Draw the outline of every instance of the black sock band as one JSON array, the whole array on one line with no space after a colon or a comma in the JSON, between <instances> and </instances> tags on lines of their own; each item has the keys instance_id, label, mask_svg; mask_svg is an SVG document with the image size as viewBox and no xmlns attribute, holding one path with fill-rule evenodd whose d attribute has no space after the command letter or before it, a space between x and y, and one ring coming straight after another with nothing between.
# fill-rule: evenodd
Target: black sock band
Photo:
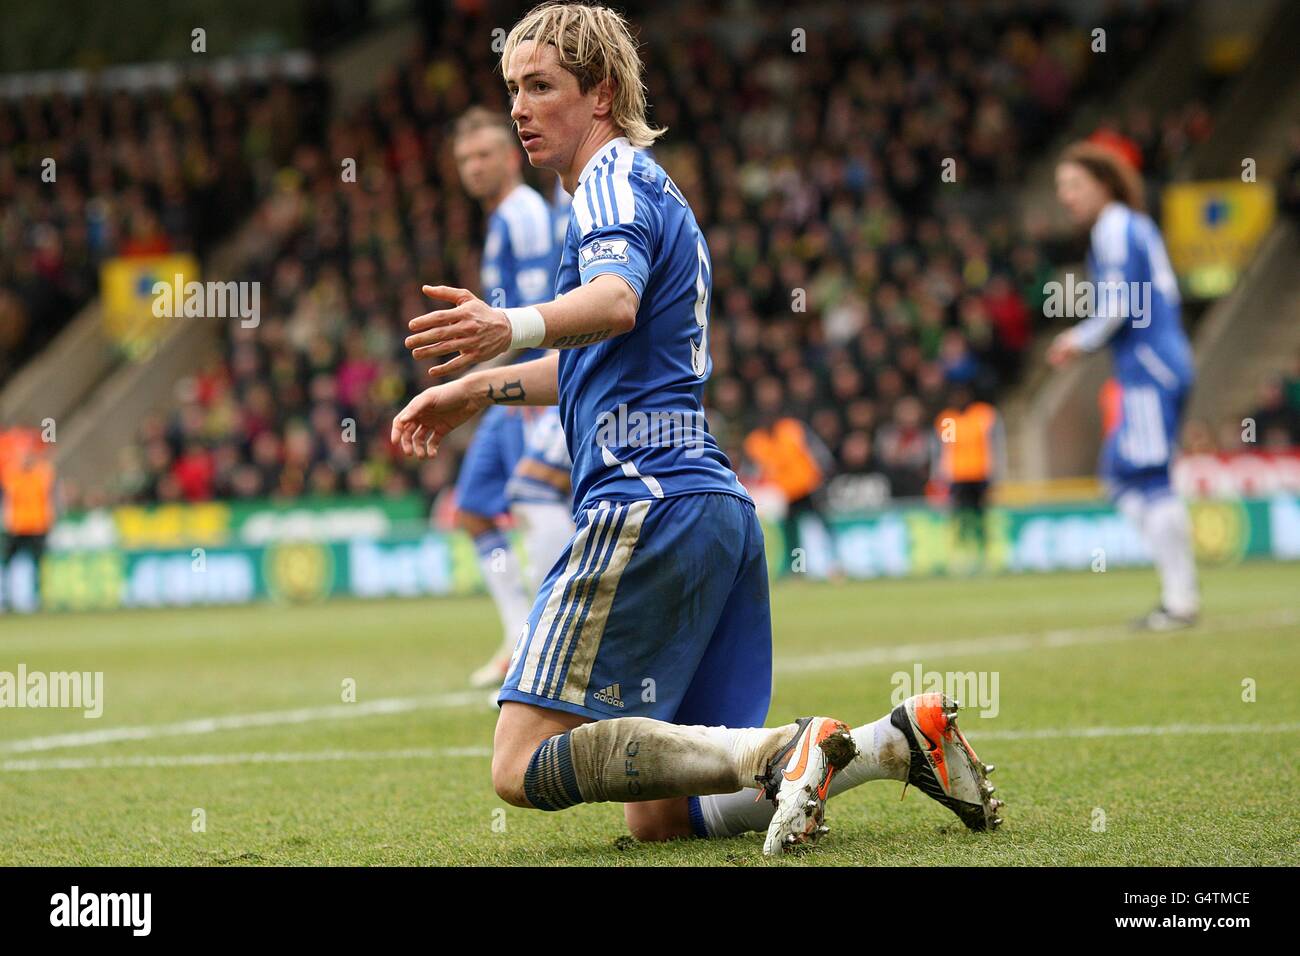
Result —
<instances>
[{"instance_id":1,"label":"black sock band","mask_svg":"<svg viewBox=\"0 0 1300 956\"><path fill-rule=\"evenodd\" d=\"M584 801L579 790L570 752L570 734L566 732L548 739L537 748L530 761L524 776L524 793L531 804L538 809L551 811L565 809Z\"/></svg>"}]
</instances>

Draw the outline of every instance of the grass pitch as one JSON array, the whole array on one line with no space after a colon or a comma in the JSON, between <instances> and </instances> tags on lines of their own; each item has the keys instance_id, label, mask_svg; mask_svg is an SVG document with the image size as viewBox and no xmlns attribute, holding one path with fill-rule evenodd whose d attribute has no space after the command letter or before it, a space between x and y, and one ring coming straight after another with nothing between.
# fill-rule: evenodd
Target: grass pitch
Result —
<instances>
[{"instance_id":1,"label":"grass pitch","mask_svg":"<svg viewBox=\"0 0 1300 956\"><path fill-rule=\"evenodd\" d=\"M484 692L465 692L463 677L486 655L498 631L490 602L480 598L0 618L0 671L103 671L105 712L95 721L67 709L0 709L0 864L162 865L407 864L763 865L760 836L642 846L625 837L620 806L602 805L549 814L508 808L490 790L488 755L495 715ZM967 706L961 724L983 759L994 763L1006 824L997 834L972 834L925 795L892 782L869 783L828 803L830 834L816 850L789 856L783 865L953 865L1296 865L1300 827L1300 565L1253 564L1204 571L1204 623L1191 633L1135 635L1124 624L1152 603L1154 575L1144 571L844 584L785 583L773 589L777 674L772 723L816 711L861 724L887 712L898 674L916 670L996 673L998 715L989 719ZM346 680L355 681L356 703L341 702Z\"/></svg>"}]
</instances>

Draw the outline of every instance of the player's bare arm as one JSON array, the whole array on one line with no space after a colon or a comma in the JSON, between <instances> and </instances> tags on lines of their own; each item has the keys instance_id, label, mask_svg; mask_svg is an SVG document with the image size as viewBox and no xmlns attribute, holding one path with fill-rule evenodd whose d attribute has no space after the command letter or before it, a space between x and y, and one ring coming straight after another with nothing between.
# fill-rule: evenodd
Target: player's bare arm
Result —
<instances>
[{"instance_id":1,"label":"player's bare arm","mask_svg":"<svg viewBox=\"0 0 1300 956\"><path fill-rule=\"evenodd\" d=\"M523 309L495 309L465 289L440 286L423 286L423 293L433 299L454 302L454 308L427 313L411 320L405 345L417 360L433 359L453 353L460 354L429 369L430 376L445 377L471 365L490 360L512 348L536 347L557 349L583 347L629 331L635 326L638 297L629 285L618 276L604 275L552 301Z\"/></svg>"},{"instance_id":2,"label":"player's bare arm","mask_svg":"<svg viewBox=\"0 0 1300 956\"><path fill-rule=\"evenodd\" d=\"M1072 330L1066 330L1058 335L1050 345L1047 354L1047 359L1050 365L1059 368L1069 364L1081 355L1083 350L1077 344L1072 334Z\"/></svg>"},{"instance_id":3,"label":"player's bare arm","mask_svg":"<svg viewBox=\"0 0 1300 956\"><path fill-rule=\"evenodd\" d=\"M394 419L389 439L402 448L403 453L419 458L435 458L442 438L491 404L512 405L555 405L558 400L558 354L552 353L534 361L495 368L481 369L454 381L428 388L415 397Z\"/></svg>"}]
</instances>

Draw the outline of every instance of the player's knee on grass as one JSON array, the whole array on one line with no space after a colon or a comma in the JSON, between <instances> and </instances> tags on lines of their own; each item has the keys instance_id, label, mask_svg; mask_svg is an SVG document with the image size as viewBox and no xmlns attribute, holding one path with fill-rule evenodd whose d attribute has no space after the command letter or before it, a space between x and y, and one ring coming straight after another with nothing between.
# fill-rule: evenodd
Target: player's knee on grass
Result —
<instances>
[{"instance_id":1,"label":"player's knee on grass","mask_svg":"<svg viewBox=\"0 0 1300 956\"><path fill-rule=\"evenodd\" d=\"M495 750L492 762L492 779L494 790L500 799L511 806L523 808L532 808L524 793L524 776L527 764L527 759L521 764L513 754L503 754Z\"/></svg>"},{"instance_id":2,"label":"player's knee on grass","mask_svg":"<svg viewBox=\"0 0 1300 956\"><path fill-rule=\"evenodd\" d=\"M586 718L571 714L508 700L502 705L494 736L492 767L493 786L498 797L511 806L530 809L536 806L527 798L525 782L529 766L534 760L543 744L586 722Z\"/></svg>"}]
</instances>

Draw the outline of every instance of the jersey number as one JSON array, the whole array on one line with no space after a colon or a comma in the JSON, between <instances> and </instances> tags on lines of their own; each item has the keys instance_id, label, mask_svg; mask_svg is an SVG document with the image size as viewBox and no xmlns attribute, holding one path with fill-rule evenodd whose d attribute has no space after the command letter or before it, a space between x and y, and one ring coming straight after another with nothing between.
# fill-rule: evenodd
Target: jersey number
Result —
<instances>
[{"instance_id":1,"label":"jersey number","mask_svg":"<svg viewBox=\"0 0 1300 956\"><path fill-rule=\"evenodd\" d=\"M707 333L709 283L707 258L702 239L697 239L697 259L698 267L696 285L697 294L694 307L695 322L700 331L699 341L691 339L691 367L695 375L702 378L706 374L708 362ZM688 207L686 200L671 178L665 177L664 190L684 207Z\"/></svg>"},{"instance_id":2,"label":"jersey number","mask_svg":"<svg viewBox=\"0 0 1300 956\"><path fill-rule=\"evenodd\" d=\"M691 369L697 377L703 377L707 370L708 358L707 335L709 282L706 253L702 240L697 238L697 259L698 267L696 285L697 294L694 309L695 322L700 331L699 341L691 340Z\"/></svg>"},{"instance_id":3,"label":"jersey number","mask_svg":"<svg viewBox=\"0 0 1300 956\"><path fill-rule=\"evenodd\" d=\"M688 206L687 202L682 194L671 178L665 177L664 190L684 207Z\"/></svg>"}]
</instances>

